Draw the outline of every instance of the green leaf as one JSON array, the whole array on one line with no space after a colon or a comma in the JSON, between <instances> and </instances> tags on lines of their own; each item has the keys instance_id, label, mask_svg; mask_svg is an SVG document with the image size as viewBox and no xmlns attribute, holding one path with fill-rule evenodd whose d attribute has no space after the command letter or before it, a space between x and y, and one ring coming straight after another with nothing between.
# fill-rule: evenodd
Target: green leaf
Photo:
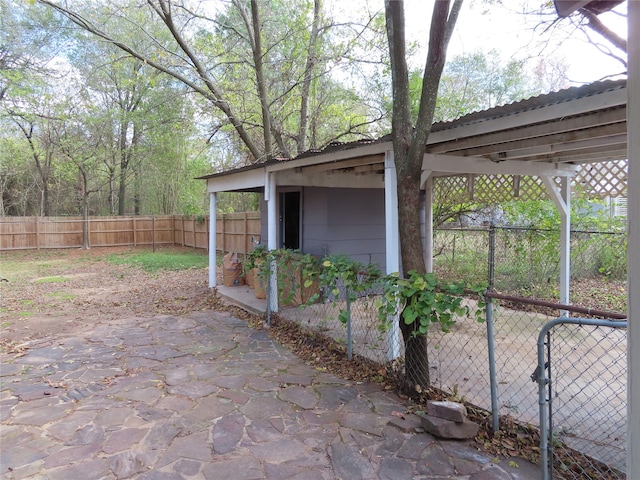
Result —
<instances>
[{"instance_id":1,"label":"green leaf","mask_svg":"<svg viewBox=\"0 0 640 480\"><path fill-rule=\"evenodd\" d=\"M411 306L407 306L403 312L403 318L406 324L412 324L418 316L418 312L412 307Z\"/></svg>"}]
</instances>

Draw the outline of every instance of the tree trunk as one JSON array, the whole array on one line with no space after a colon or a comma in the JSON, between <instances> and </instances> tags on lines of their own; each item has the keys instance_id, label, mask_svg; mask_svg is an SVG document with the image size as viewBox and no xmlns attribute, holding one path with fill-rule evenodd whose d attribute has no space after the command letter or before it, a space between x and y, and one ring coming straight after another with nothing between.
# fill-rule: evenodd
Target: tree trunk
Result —
<instances>
[{"instance_id":1,"label":"tree trunk","mask_svg":"<svg viewBox=\"0 0 640 480\"><path fill-rule=\"evenodd\" d=\"M410 109L408 68L406 59L404 5L402 1L385 0L386 27L389 46L392 77L393 110L392 115L392 136L397 179L398 213L400 245L403 272L406 276L411 271L426 273L420 227L420 198L422 163L434 115L437 93L446 55L446 49L463 0L455 0L453 7L449 12L450 1L441 0L434 3L430 32L429 47L423 78L423 85L418 116L415 129L412 124ZM402 314L399 320L405 346L405 379L411 388L418 386L426 389L430 383L427 343L427 335L414 335L418 322L408 325L402 320Z\"/></svg>"},{"instance_id":2,"label":"tree trunk","mask_svg":"<svg viewBox=\"0 0 640 480\"><path fill-rule=\"evenodd\" d=\"M115 191L115 172L109 169L109 211L110 215L116 215L117 197Z\"/></svg>"},{"instance_id":3,"label":"tree trunk","mask_svg":"<svg viewBox=\"0 0 640 480\"><path fill-rule=\"evenodd\" d=\"M417 322L410 325L401 320L400 327L403 337L405 349L405 382L407 387L413 390L422 389L427 389L430 384L430 378L427 335L413 335L413 332L417 325Z\"/></svg>"},{"instance_id":4,"label":"tree trunk","mask_svg":"<svg viewBox=\"0 0 640 480\"><path fill-rule=\"evenodd\" d=\"M121 216L125 215L126 180L129 161L129 153L127 145L127 134L129 123L126 119L121 119L118 146L120 157L120 169L118 195L118 215Z\"/></svg>"},{"instance_id":5,"label":"tree trunk","mask_svg":"<svg viewBox=\"0 0 640 480\"><path fill-rule=\"evenodd\" d=\"M248 31L253 34L251 41L251 45L256 76L257 88L261 106L263 127L264 149L265 158L269 159L273 156L272 145L272 132L267 87L263 64L262 33L257 0L251 0L250 4L251 8L251 20L245 19ZM240 6L242 14L245 11Z\"/></svg>"},{"instance_id":6,"label":"tree trunk","mask_svg":"<svg viewBox=\"0 0 640 480\"><path fill-rule=\"evenodd\" d=\"M308 47L304 78L302 86L301 96L300 119L297 140L297 152L301 153L307 150L307 138L309 118L309 99L312 81L315 75L315 70L317 62L317 47L322 6L322 0L314 0L314 11L312 29Z\"/></svg>"},{"instance_id":7,"label":"tree trunk","mask_svg":"<svg viewBox=\"0 0 640 480\"><path fill-rule=\"evenodd\" d=\"M119 179L118 198L118 216L125 216L125 206L126 184L126 166L124 170L121 168Z\"/></svg>"},{"instance_id":8,"label":"tree trunk","mask_svg":"<svg viewBox=\"0 0 640 480\"><path fill-rule=\"evenodd\" d=\"M134 215L140 215L141 209L141 200L142 180L142 176L140 166L139 164L135 169L134 178L135 178L134 189Z\"/></svg>"},{"instance_id":9,"label":"tree trunk","mask_svg":"<svg viewBox=\"0 0 640 480\"><path fill-rule=\"evenodd\" d=\"M90 249L89 228L89 198L88 181L86 169L79 165L79 170L81 174L82 182L82 212L83 220L82 225L83 249Z\"/></svg>"}]
</instances>

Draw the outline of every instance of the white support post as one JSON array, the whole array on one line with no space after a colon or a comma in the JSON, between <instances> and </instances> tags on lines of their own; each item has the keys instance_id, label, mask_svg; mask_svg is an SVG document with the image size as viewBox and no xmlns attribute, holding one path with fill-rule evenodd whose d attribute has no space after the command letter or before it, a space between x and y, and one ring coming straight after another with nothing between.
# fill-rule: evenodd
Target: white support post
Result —
<instances>
[{"instance_id":1,"label":"white support post","mask_svg":"<svg viewBox=\"0 0 640 480\"><path fill-rule=\"evenodd\" d=\"M559 303L569 304L570 296L570 230L571 226L570 209L570 177L562 177L560 190L559 192L552 178L548 176L541 177L547 188L547 190L559 211L561 218L560 257L560 287L559 291L560 295Z\"/></svg>"},{"instance_id":2,"label":"white support post","mask_svg":"<svg viewBox=\"0 0 640 480\"><path fill-rule=\"evenodd\" d=\"M209 278L209 288L216 288L216 261L217 257L216 246L217 224L216 219L216 193L212 191L209 195L210 204L209 207Z\"/></svg>"},{"instance_id":3,"label":"white support post","mask_svg":"<svg viewBox=\"0 0 640 480\"><path fill-rule=\"evenodd\" d=\"M434 241L433 218L433 178L429 170L429 176L424 184L425 186L425 267L427 272L433 272L433 253Z\"/></svg>"},{"instance_id":4,"label":"white support post","mask_svg":"<svg viewBox=\"0 0 640 480\"><path fill-rule=\"evenodd\" d=\"M397 178L393 154L392 150L385 153L385 173L384 177L385 187L385 202L386 254L386 274L400 272L400 253L398 211ZM400 356L400 334L398 320L398 316L389 319L391 325L387 334L388 346L387 356L389 361L393 361Z\"/></svg>"},{"instance_id":5,"label":"white support post","mask_svg":"<svg viewBox=\"0 0 640 480\"><path fill-rule=\"evenodd\" d=\"M570 305L570 231L571 227L570 186L570 178L566 177L561 177L561 196L564 201L565 209L561 213L560 264L560 303Z\"/></svg>"},{"instance_id":6,"label":"white support post","mask_svg":"<svg viewBox=\"0 0 640 480\"><path fill-rule=\"evenodd\" d=\"M627 111L628 163L628 185L627 189L628 211L628 243L627 252L628 278L627 285L628 301L627 382L627 450L626 475L629 479L640 478L640 406L638 402L640 398L640 326L634 323L640 319L640 243L640 2L628 1L628 50Z\"/></svg>"},{"instance_id":7,"label":"white support post","mask_svg":"<svg viewBox=\"0 0 640 480\"><path fill-rule=\"evenodd\" d=\"M267 246L269 251L277 249L277 230L278 226L277 209L277 199L276 176L276 172L265 172L265 199L267 203L268 222L267 231ZM272 262L271 269L271 276L269 282L269 287L268 298L270 302L271 312L278 313L278 298L277 275L275 262Z\"/></svg>"}]
</instances>

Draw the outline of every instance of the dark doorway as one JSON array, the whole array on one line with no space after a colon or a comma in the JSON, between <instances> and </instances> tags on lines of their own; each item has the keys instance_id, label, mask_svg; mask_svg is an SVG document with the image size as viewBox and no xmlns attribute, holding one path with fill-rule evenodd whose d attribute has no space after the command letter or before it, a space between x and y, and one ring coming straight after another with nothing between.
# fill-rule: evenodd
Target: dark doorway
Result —
<instances>
[{"instance_id":1,"label":"dark doorway","mask_svg":"<svg viewBox=\"0 0 640 480\"><path fill-rule=\"evenodd\" d=\"M280 241L281 247L296 250L300 249L300 210L301 193L299 192L286 192L280 193Z\"/></svg>"}]
</instances>

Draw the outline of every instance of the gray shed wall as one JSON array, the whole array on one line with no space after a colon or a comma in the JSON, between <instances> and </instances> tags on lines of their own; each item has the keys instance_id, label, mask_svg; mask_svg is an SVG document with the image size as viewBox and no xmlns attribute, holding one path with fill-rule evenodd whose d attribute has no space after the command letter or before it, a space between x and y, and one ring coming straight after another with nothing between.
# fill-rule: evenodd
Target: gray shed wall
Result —
<instances>
[{"instance_id":1,"label":"gray shed wall","mask_svg":"<svg viewBox=\"0 0 640 480\"><path fill-rule=\"evenodd\" d=\"M306 187L302 190L302 251L321 256L329 254L348 254L355 260L365 263L374 262L384 269L385 263L385 232L384 189L358 189ZM267 203L263 200L261 204L261 235L263 244L267 244Z\"/></svg>"},{"instance_id":2,"label":"gray shed wall","mask_svg":"<svg viewBox=\"0 0 640 480\"><path fill-rule=\"evenodd\" d=\"M365 263L376 262L384 273L386 263L384 189L358 189L307 187L301 189L302 195L302 252L322 256L333 254L348 254L355 260ZM267 245L267 205L264 199L261 203L261 236L263 244ZM424 241L424 207L421 212L421 227Z\"/></svg>"}]
</instances>

